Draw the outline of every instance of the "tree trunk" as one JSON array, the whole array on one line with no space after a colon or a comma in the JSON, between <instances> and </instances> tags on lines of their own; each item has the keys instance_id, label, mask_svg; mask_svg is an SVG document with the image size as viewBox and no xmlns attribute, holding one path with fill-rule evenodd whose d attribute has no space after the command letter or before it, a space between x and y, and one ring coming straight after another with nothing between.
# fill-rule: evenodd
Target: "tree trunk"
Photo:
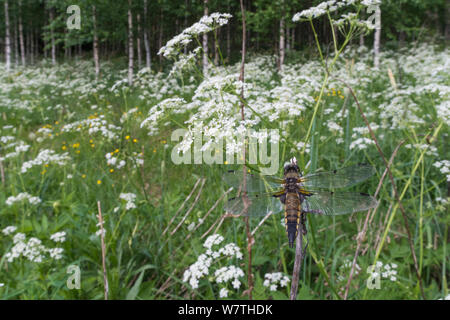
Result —
<instances>
[{"instance_id":1,"label":"tree trunk","mask_svg":"<svg viewBox=\"0 0 450 320\"><path fill-rule=\"evenodd\" d=\"M292 29L291 34L291 50L294 50L295 43L295 39L296 33L295 34L296 27L295 25Z\"/></svg>"},{"instance_id":2,"label":"tree trunk","mask_svg":"<svg viewBox=\"0 0 450 320\"><path fill-rule=\"evenodd\" d=\"M282 17L280 21L279 38L279 62L278 66L280 71L282 70L285 58L285 27L284 8L284 2L283 0L281 4L282 8Z\"/></svg>"},{"instance_id":3,"label":"tree trunk","mask_svg":"<svg viewBox=\"0 0 450 320\"><path fill-rule=\"evenodd\" d=\"M19 44L18 37L18 30L17 21L15 18L14 23L14 34L13 38L14 42L14 48L15 64L17 68L19 65L19 49L18 42Z\"/></svg>"},{"instance_id":4,"label":"tree trunk","mask_svg":"<svg viewBox=\"0 0 450 320\"><path fill-rule=\"evenodd\" d=\"M376 10L375 11L375 18L376 28L374 38L374 64L375 68L379 68L379 59L380 47L381 27L381 11L380 6L377 6Z\"/></svg>"},{"instance_id":5,"label":"tree trunk","mask_svg":"<svg viewBox=\"0 0 450 320\"><path fill-rule=\"evenodd\" d=\"M21 13L21 1L18 2L19 8L19 38L20 44L21 58L22 64L24 67L26 63L25 56L25 49L23 31L23 27Z\"/></svg>"},{"instance_id":6,"label":"tree trunk","mask_svg":"<svg viewBox=\"0 0 450 320\"><path fill-rule=\"evenodd\" d=\"M184 23L184 29L185 29L188 27L187 23L188 11L188 0L185 0L185 6L184 10L185 8ZM184 49L184 54L187 54L187 46L184 46L183 51Z\"/></svg>"},{"instance_id":7,"label":"tree trunk","mask_svg":"<svg viewBox=\"0 0 450 320\"><path fill-rule=\"evenodd\" d=\"M141 21L140 15L138 12L136 19L137 17L137 34L136 39L137 37L137 44L136 42L137 47L138 63L138 69L140 69L142 64L142 59L141 40L141 26L140 19Z\"/></svg>"},{"instance_id":8,"label":"tree trunk","mask_svg":"<svg viewBox=\"0 0 450 320\"><path fill-rule=\"evenodd\" d=\"M163 29L163 16L162 7L160 10L160 21L159 35L158 44L158 48L160 48L162 47ZM159 55L160 72L162 69L162 55Z\"/></svg>"},{"instance_id":9,"label":"tree trunk","mask_svg":"<svg viewBox=\"0 0 450 320\"><path fill-rule=\"evenodd\" d=\"M93 55L95 67L95 70L96 80L98 80L100 73L99 53L98 42L97 24L96 21L96 7L95 4L92 8L93 12L93 33L94 31L93 40Z\"/></svg>"},{"instance_id":10,"label":"tree trunk","mask_svg":"<svg viewBox=\"0 0 450 320\"><path fill-rule=\"evenodd\" d=\"M207 33L204 33L203 36L202 46L203 48L203 59L202 61L203 75L206 76L208 71L208 37ZM204 0L204 16L207 16L208 14L208 0Z\"/></svg>"},{"instance_id":11,"label":"tree trunk","mask_svg":"<svg viewBox=\"0 0 450 320\"><path fill-rule=\"evenodd\" d=\"M229 22L227 25L227 62L230 63L231 55L231 40L230 34L231 30L230 29L231 27ZM230 11L230 0L228 0L227 6L228 10L227 12L229 13Z\"/></svg>"},{"instance_id":12,"label":"tree trunk","mask_svg":"<svg viewBox=\"0 0 450 320\"><path fill-rule=\"evenodd\" d=\"M54 34L53 25L50 29L51 37L51 50L52 64L55 65L56 65L56 47ZM53 8L50 8L49 13L49 23L52 24L54 19L54 13Z\"/></svg>"},{"instance_id":13,"label":"tree trunk","mask_svg":"<svg viewBox=\"0 0 450 320\"><path fill-rule=\"evenodd\" d=\"M5 51L6 67L6 71L10 71L11 67L11 45L10 28L9 13L8 4L8 0L5 0L4 9L5 7Z\"/></svg>"},{"instance_id":14,"label":"tree trunk","mask_svg":"<svg viewBox=\"0 0 450 320\"><path fill-rule=\"evenodd\" d=\"M151 56L149 40L148 35L148 11L147 0L144 0L144 44L146 52L146 67L150 69L151 67Z\"/></svg>"},{"instance_id":15,"label":"tree trunk","mask_svg":"<svg viewBox=\"0 0 450 320\"><path fill-rule=\"evenodd\" d=\"M291 48L291 34L292 28L288 28L287 26L286 31L286 37L285 41L286 51L287 53Z\"/></svg>"},{"instance_id":16,"label":"tree trunk","mask_svg":"<svg viewBox=\"0 0 450 320\"><path fill-rule=\"evenodd\" d=\"M214 40L214 63L217 67L219 64L219 43L220 33L220 29L217 29L216 32L216 36Z\"/></svg>"},{"instance_id":17,"label":"tree trunk","mask_svg":"<svg viewBox=\"0 0 450 320\"><path fill-rule=\"evenodd\" d=\"M278 67L281 71L284 63L285 55L285 20L283 17L280 21L279 40L279 62Z\"/></svg>"},{"instance_id":18,"label":"tree trunk","mask_svg":"<svg viewBox=\"0 0 450 320\"><path fill-rule=\"evenodd\" d=\"M27 53L30 63L33 63L33 49L34 51L33 44L33 33L32 31L28 31L27 36Z\"/></svg>"},{"instance_id":19,"label":"tree trunk","mask_svg":"<svg viewBox=\"0 0 450 320\"><path fill-rule=\"evenodd\" d=\"M128 10L128 44L129 42L128 49L129 58L128 73L128 82L129 86L133 86L133 56L134 52L133 41L133 31L132 16L132 12L131 8L132 4L132 0L128 0L129 7Z\"/></svg>"}]
</instances>

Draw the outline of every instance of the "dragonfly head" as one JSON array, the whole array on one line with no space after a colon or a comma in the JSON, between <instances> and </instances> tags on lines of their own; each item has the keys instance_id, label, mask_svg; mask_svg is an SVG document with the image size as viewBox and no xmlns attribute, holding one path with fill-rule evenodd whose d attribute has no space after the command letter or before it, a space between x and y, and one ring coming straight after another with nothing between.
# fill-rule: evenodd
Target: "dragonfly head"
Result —
<instances>
[{"instance_id":1,"label":"dragonfly head","mask_svg":"<svg viewBox=\"0 0 450 320\"><path fill-rule=\"evenodd\" d=\"M301 173L297 164L296 158L295 157L291 159L290 162L286 162L284 166L284 172L285 176L288 172L295 172L300 174L301 176Z\"/></svg>"}]
</instances>

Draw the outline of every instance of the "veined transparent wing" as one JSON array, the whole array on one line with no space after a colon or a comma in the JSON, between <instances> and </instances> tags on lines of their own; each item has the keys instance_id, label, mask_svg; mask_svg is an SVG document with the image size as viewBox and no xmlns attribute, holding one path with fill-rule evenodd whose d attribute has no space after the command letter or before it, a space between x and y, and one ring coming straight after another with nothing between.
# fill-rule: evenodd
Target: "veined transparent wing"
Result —
<instances>
[{"instance_id":1,"label":"veined transparent wing","mask_svg":"<svg viewBox=\"0 0 450 320\"><path fill-rule=\"evenodd\" d=\"M284 180L277 178L279 177L261 175L257 173L251 173L247 172L245 175L245 182L246 191L249 195L257 193L268 193L273 192L279 190L282 186ZM233 187L237 191L241 190L244 184L244 175L242 170L230 170L223 175L223 179L226 184Z\"/></svg>"},{"instance_id":2,"label":"veined transparent wing","mask_svg":"<svg viewBox=\"0 0 450 320\"><path fill-rule=\"evenodd\" d=\"M377 200L373 197L365 193L339 192L313 191L311 196L306 197L302 204L302 211L309 213L323 215L339 215L363 211L373 208L377 205Z\"/></svg>"},{"instance_id":3,"label":"veined transparent wing","mask_svg":"<svg viewBox=\"0 0 450 320\"><path fill-rule=\"evenodd\" d=\"M375 173L375 169L371 166L367 164L359 164L347 167L342 169L319 173L309 174L301 178L302 185L309 189L323 188L327 189L342 188L349 187L357 184L367 179Z\"/></svg>"},{"instance_id":4,"label":"veined transparent wing","mask_svg":"<svg viewBox=\"0 0 450 320\"><path fill-rule=\"evenodd\" d=\"M225 205L225 212L233 214L247 216L264 216L268 214L275 214L280 212L283 210L283 206L278 198L266 194L262 195L254 194L256 195L247 195L247 200L245 200L245 196L241 196L228 199Z\"/></svg>"}]
</instances>

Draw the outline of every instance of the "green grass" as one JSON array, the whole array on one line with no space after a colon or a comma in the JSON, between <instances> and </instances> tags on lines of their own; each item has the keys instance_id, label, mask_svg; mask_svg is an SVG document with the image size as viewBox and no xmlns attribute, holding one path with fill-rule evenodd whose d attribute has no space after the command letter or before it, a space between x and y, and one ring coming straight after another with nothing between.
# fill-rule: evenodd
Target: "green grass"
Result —
<instances>
[{"instance_id":1,"label":"green grass","mask_svg":"<svg viewBox=\"0 0 450 320\"><path fill-rule=\"evenodd\" d=\"M19 87L7 93L8 98L29 102L33 107L32 111L19 111L0 104L2 115L0 126L11 125L16 129L12 135L31 145L30 150L4 162L5 182L0 188L0 221L2 229L12 224L29 237L37 237L50 246L50 235L59 231L67 231L66 241L60 245L64 250L62 260L45 259L42 263L33 263L22 257L8 263L5 254L14 245L10 236L0 236L0 284L0 299L103 299L103 276L100 239L97 235L97 201L100 201L105 222L106 261L110 299L214 299L219 297L219 286L214 282L212 273L200 281L198 290L183 282L183 272L204 252L202 236L223 213L223 202L219 203L200 227L192 233L187 227L205 215L226 190L221 180L222 174L230 167L223 165L174 165L169 157L175 142L170 141L170 133L188 116L170 114L160 123L171 120L156 136L149 136L140 126L149 109L161 99L138 99L146 89L123 90L118 95L106 89L85 93L67 88L46 84L26 94ZM437 197L446 198L446 178L431 165L437 160L448 159L448 127L433 116L422 125L408 126L391 135L387 132L376 131L384 156L388 159L399 142L406 138L407 143L426 142L425 135L437 134L433 144L437 149L439 159L421 152L419 148L400 148L391 169L407 216L427 300L442 298L448 294L447 279L449 268L447 249L449 218L447 208L435 202ZM351 96L344 99L332 94L332 89L328 86L324 91L324 102L317 104L317 114L311 123L314 106L309 106L289 129L281 144L281 164L292 156L297 156L304 167L310 160L309 170L322 169L330 170L359 162L368 162L375 166L377 173L369 180L350 190L374 194L385 167L374 145L362 151L349 148L353 128L365 126ZM371 222L357 262L361 269L350 284L349 299L420 299L421 295L403 220L393 193L391 183L386 176L378 197L381 203ZM309 248L302 269L298 299L339 299L345 289L349 270L341 268L347 259L353 260L358 232L362 229L366 213L361 212L351 216L323 217L308 216ZM291 275L295 251L288 247L281 215L272 215L255 234L252 269L255 276L254 299L288 299L289 287L273 292L263 285L264 274L278 271ZM87 127L78 132L62 133L62 125L101 114L110 123L122 126L117 140L113 142L97 134L89 135ZM247 271L245 224L242 218L226 218L218 230L227 243L234 242L245 253L242 260L219 261L220 266L234 263ZM381 290L368 290L366 269L377 261L398 264L397 281L381 279ZM370 83L355 90L366 113L385 101L382 95L375 101L364 98L374 93L386 91L390 85L386 74L381 74ZM36 166L21 175L20 170L23 162L34 159L41 149L51 149L59 153L68 152L72 160L65 165ZM327 130L324 110L329 104L340 110L345 106L350 112L342 120L344 144L335 144L336 138ZM111 172L104 157L110 151L122 159L143 151L144 165L133 169L129 160L125 167ZM16 204L10 207L3 205L7 197L25 191L42 199L40 205ZM81 290L69 290L66 286L68 265L78 265L81 270ZM432 107L440 98L434 94L421 95L414 98L423 114L435 115ZM196 189L166 234L161 234L200 178L207 179L201 193ZM75 70L76 66L66 66L57 75L58 79L73 79L92 76ZM137 208L127 211L119 197L121 192L137 194ZM311 154L292 149L293 143L308 135L310 126ZM29 135L45 125L51 125L52 135L39 142ZM1 78L3 83L32 79L35 74L13 75ZM240 299L247 285L243 277L240 290L233 290L229 297ZM135 107L139 110L121 124L119 120L123 113ZM175 234L169 235L192 205L192 211ZM255 228L260 220L250 219L251 229ZM281 122L270 122L273 128L281 128ZM189 100L193 93L177 93ZM111 88L112 79L103 81ZM8 129L1 132L2 136L10 134Z\"/></svg>"}]
</instances>

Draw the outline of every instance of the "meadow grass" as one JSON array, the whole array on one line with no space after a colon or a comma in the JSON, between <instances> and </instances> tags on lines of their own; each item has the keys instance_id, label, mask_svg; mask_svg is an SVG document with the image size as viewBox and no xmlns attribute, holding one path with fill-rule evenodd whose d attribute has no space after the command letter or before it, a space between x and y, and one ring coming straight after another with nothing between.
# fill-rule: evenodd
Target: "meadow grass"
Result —
<instances>
[{"instance_id":1,"label":"meadow grass","mask_svg":"<svg viewBox=\"0 0 450 320\"><path fill-rule=\"evenodd\" d=\"M247 271L246 260L233 255L220 257L211 264L209 272L195 288L183 280L183 274L205 250L204 241L215 232L224 237L224 243L234 243L245 255L247 243L243 218L223 217L223 201L218 201L227 190L221 178L230 165L174 165L170 154L177 143L169 138L174 129L189 126L185 121L198 113L198 109L183 106L165 112L151 125L157 129L150 135L142 123L154 106L168 98L178 97L192 103L199 87L211 80L188 76L178 79L144 71L138 74L135 87L129 89L123 80L125 72L105 63L102 80L95 82L91 63L82 61L51 67L45 61L38 65L0 76L1 146L0 157L10 154L21 140L29 149L10 156L1 162L3 174L0 197L0 222L2 231L8 226L18 227L12 234L1 233L0 242L0 298L5 299L104 299L101 243L98 234L97 201L101 204L105 230L106 264L110 299L218 299L221 288L229 289L228 298L245 299L246 277L242 277L239 290L226 283L218 283L214 270L233 264ZM360 162L371 163L376 169L376 176L349 190L374 194L386 166L371 139L353 98L338 77L350 84L371 124L385 157L389 159L400 142L406 141L398 150L390 168L408 221L426 299L438 299L447 296L448 259L447 250L449 220L447 193L448 173L436 162L448 159L448 120L435 110L448 99L449 75L440 70L440 62L448 66L448 50L425 44L404 53L385 52L383 69L372 69L369 52L350 47L336 63L334 75L321 87L320 60L301 61L301 52L292 52L283 72L277 73L272 57L256 56L249 58L246 79L255 87L248 89L246 102L258 115L249 110L249 118L261 119L253 128L271 128L280 130L280 175L284 161L295 155L306 172L335 169ZM348 299L419 299L421 295L406 230L390 180L385 177L377 197L381 205L370 218L357 260L358 268L349 287ZM362 212L347 216L325 217L308 215L309 247L301 269L298 299L339 299L343 297L356 247L358 234L362 231L366 213ZM281 215L271 215L255 234L252 267L255 278L253 297L257 299L288 299L290 284L271 290L265 281L265 274L277 272L290 276L294 260L294 251L288 247ZM36 262L24 251L9 261L10 254L19 241L17 233L24 233L27 240L36 237L46 249L28 246L43 262ZM377 262L397 272L381 277L381 289L367 289L367 268ZM34 159L45 148L71 157L62 164L50 160L39 163L23 172L23 163ZM81 290L69 290L66 285L68 265L78 265L81 270ZM22 192L38 197L41 203L31 204L26 200L7 205L5 200ZM292 116L289 103L298 94L304 94L301 114ZM212 76L235 73L237 65L212 70ZM394 88L387 72L389 66L395 75L402 78L399 88ZM51 234L66 231L65 241L58 243L50 239ZM120 198L121 193L133 193L137 197L127 209L128 201ZM262 110L257 96L266 91L267 110ZM48 248L63 248L62 257L52 257ZM405 62L397 69L391 67L395 58ZM218 97L236 89L231 85L222 90ZM107 165L107 153L118 160ZM250 224L252 231L260 221L252 218ZM218 111L211 108L211 118ZM208 102L204 95L199 101Z\"/></svg>"}]
</instances>

